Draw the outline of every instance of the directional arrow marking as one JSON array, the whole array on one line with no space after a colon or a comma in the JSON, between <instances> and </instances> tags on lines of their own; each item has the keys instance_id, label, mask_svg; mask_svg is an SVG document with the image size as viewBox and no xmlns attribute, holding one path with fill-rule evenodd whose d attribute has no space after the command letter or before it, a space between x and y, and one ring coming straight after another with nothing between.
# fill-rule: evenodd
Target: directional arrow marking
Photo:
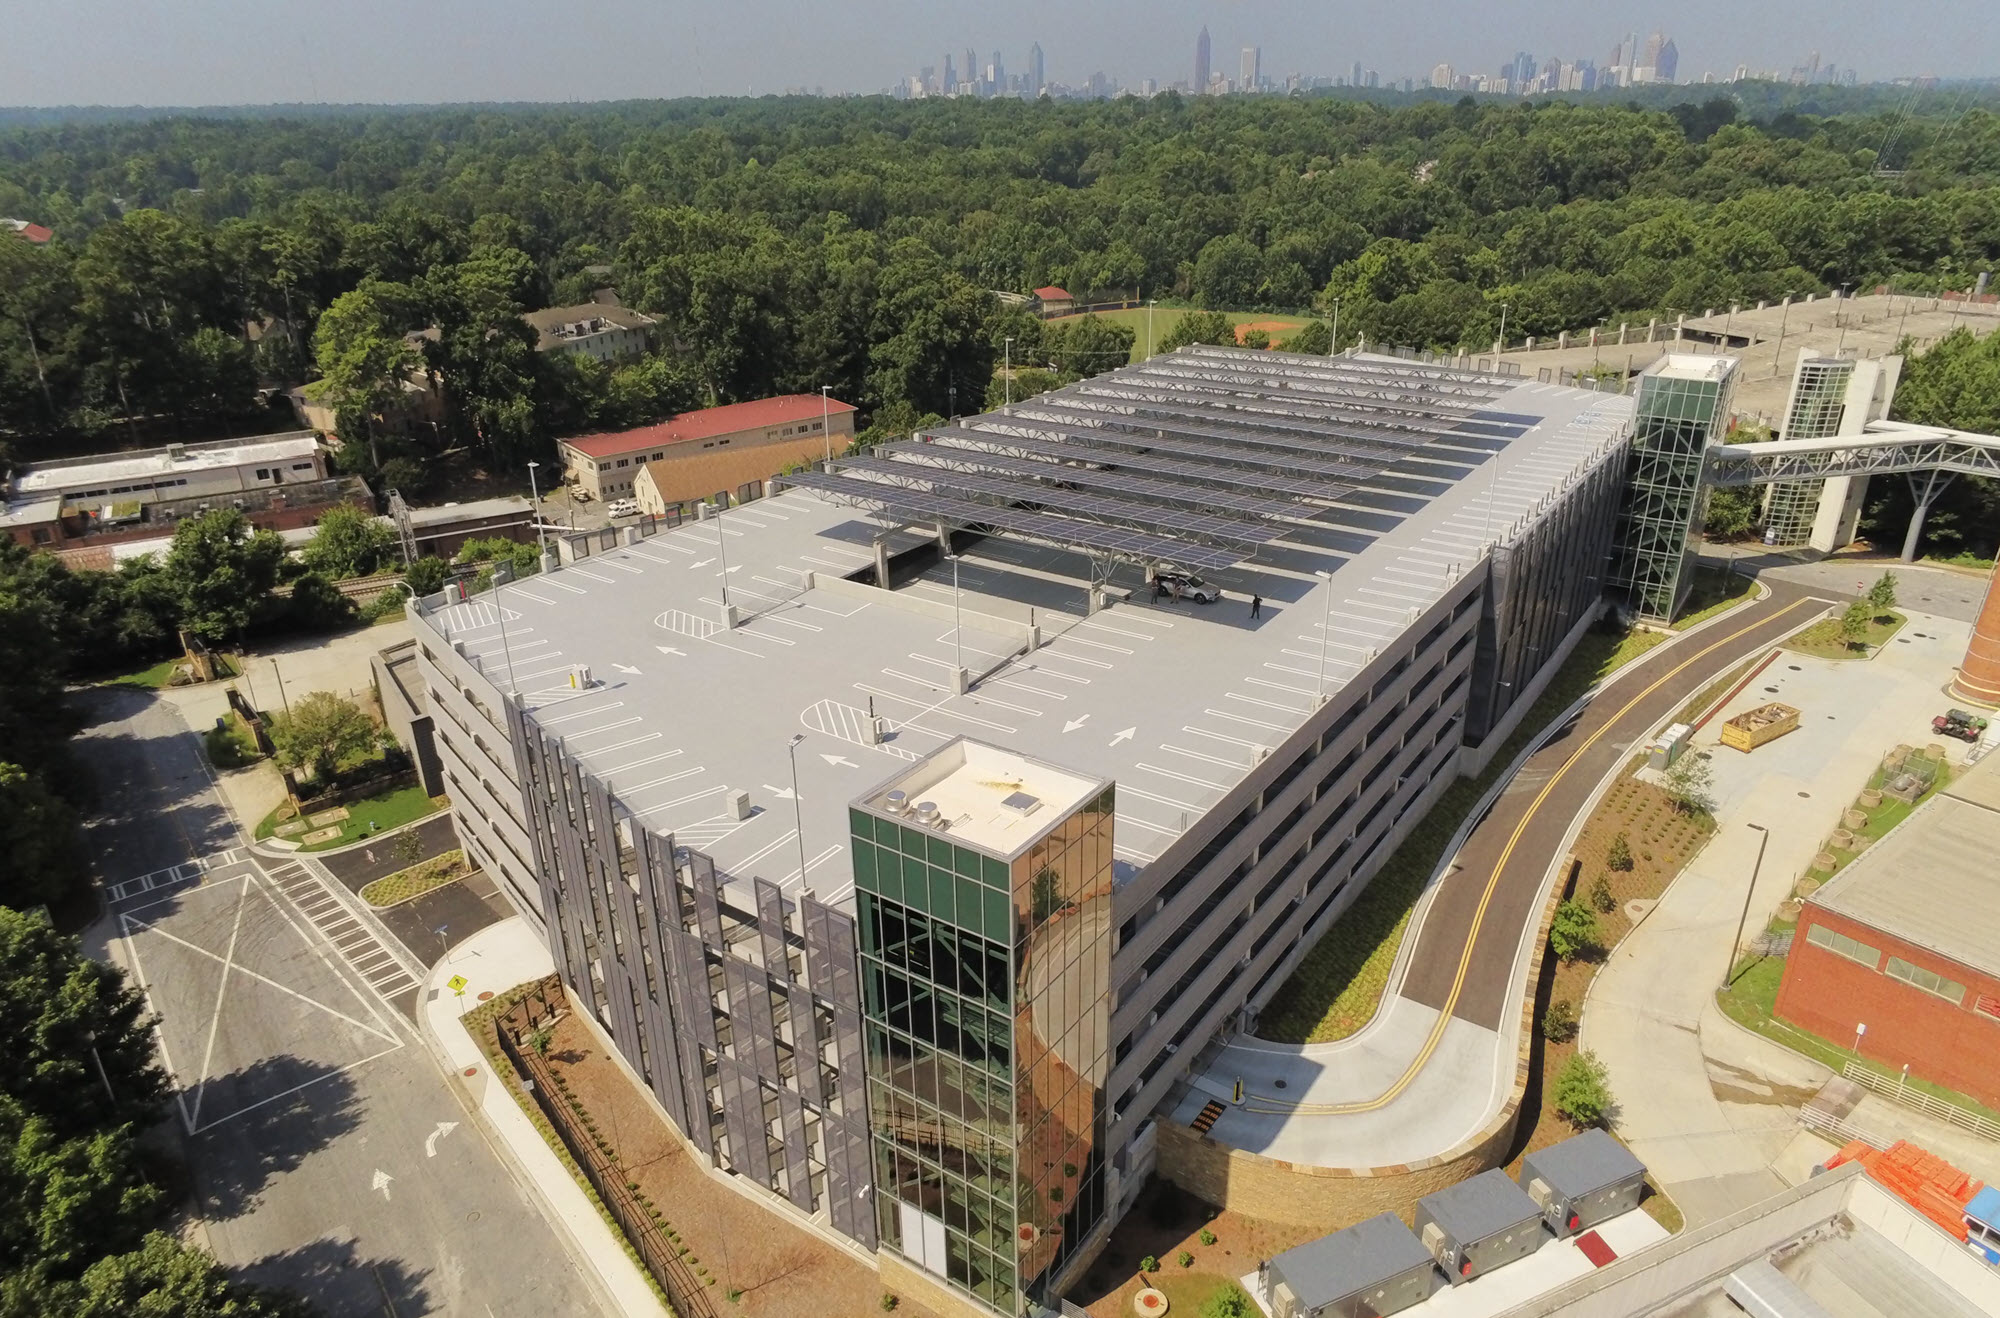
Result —
<instances>
[{"instance_id":1,"label":"directional arrow marking","mask_svg":"<svg viewBox=\"0 0 2000 1318\"><path fill-rule=\"evenodd\" d=\"M1091 716L1087 713L1066 722L1063 728L1063 733L1069 733L1083 726Z\"/></svg>"},{"instance_id":2,"label":"directional arrow marking","mask_svg":"<svg viewBox=\"0 0 2000 1318\"><path fill-rule=\"evenodd\" d=\"M726 568L726 573L733 574L741 570L743 565L738 564Z\"/></svg>"},{"instance_id":3,"label":"directional arrow marking","mask_svg":"<svg viewBox=\"0 0 2000 1318\"><path fill-rule=\"evenodd\" d=\"M820 757L831 766L859 767L856 763L842 756L822 753Z\"/></svg>"},{"instance_id":4,"label":"directional arrow marking","mask_svg":"<svg viewBox=\"0 0 2000 1318\"><path fill-rule=\"evenodd\" d=\"M374 1170L371 1182L371 1189L381 1191L386 1201L390 1200L391 1196L389 1187L395 1178L379 1168Z\"/></svg>"},{"instance_id":5,"label":"directional arrow marking","mask_svg":"<svg viewBox=\"0 0 2000 1318\"><path fill-rule=\"evenodd\" d=\"M458 1123L454 1122L440 1121L431 1133L426 1138L425 1143L426 1157L435 1158L439 1140L447 1136L457 1128Z\"/></svg>"},{"instance_id":6,"label":"directional arrow marking","mask_svg":"<svg viewBox=\"0 0 2000 1318\"><path fill-rule=\"evenodd\" d=\"M673 647L661 645L654 647L663 654L686 657L686 652Z\"/></svg>"},{"instance_id":7,"label":"directional arrow marking","mask_svg":"<svg viewBox=\"0 0 2000 1318\"><path fill-rule=\"evenodd\" d=\"M612 666L619 671L627 674L640 675L641 671L635 667L615 662Z\"/></svg>"},{"instance_id":8,"label":"directional arrow marking","mask_svg":"<svg viewBox=\"0 0 2000 1318\"><path fill-rule=\"evenodd\" d=\"M1136 736L1136 728L1132 727L1120 731L1114 735L1109 745L1114 746L1124 741L1130 740Z\"/></svg>"},{"instance_id":9,"label":"directional arrow marking","mask_svg":"<svg viewBox=\"0 0 2000 1318\"><path fill-rule=\"evenodd\" d=\"M691 570L707 566L715 562L714 557L697 561L688 565L689 569Z\"/></svg>"},{"instance_id":10,"label":"directional arrow marking","mask_svg":"<svg viewBox=\"0 0 2000 1318\"><path fill-rule=\"evenodd\" d=\"M763 784L764 789L772 793L777 799L786 800L796 799L792 789L776 787L770 784Z\"/></svg>"}]
</instances>

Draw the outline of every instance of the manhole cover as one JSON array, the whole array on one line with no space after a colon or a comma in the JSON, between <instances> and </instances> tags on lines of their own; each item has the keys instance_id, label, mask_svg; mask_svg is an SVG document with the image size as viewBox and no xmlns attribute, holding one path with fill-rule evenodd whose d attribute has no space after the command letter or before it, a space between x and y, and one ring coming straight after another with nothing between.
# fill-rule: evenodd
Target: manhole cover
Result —
<instances>
[{"instance_id":1,"label":"manhole cover","mask_svg":"<svg viewBox=\"0 0 2000 1318\"><path fill-rule=\"evenodd\" d=\"M463 1076L470 1077L476 1076L478 1069L476 1066L464 1068Z\"/></svg>"},{"instance_id":2,"label":"manhole cover","mask_svg":"<svg viewBox=\"0 0 2000 1318\"><path fill-rule=\"evenodd\" d=\"M1279 1089L1283 1089L1287 1087L1287 1082L1282 1079L1276 1079L1273 1083L1275 1088Z\"/></svg>"},{"instance_id":3,"label":"manhole cover","mask_svg":"<svg viewBox=\"0 0 2000 1318\"><path fill-rule=\"evenodd\" d=\"M1797 792L1798 797L1809 799L1812 793L1802 790Z\"/></svg>"}]
</instances>

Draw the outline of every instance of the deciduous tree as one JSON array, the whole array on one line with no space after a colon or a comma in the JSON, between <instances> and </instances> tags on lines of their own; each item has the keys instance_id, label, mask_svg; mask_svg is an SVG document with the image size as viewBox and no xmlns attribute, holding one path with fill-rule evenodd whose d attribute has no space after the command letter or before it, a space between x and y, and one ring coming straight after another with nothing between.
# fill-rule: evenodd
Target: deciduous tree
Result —
<instances>
[{"instance_id":1,"label":"deciduous tree","mask_svg":"<svg viewBox=\"0 0 2000 1318\"><path fill-rule=\"evenodd\" d=\"M375 724L355 702L331 692L317 691L292 704L291 712L278 714L273 720L269 731L280 763L291 768L303 768L321 785L330 782L340 761L368 749L379 737Z\"/></svg>"}]
</instances>

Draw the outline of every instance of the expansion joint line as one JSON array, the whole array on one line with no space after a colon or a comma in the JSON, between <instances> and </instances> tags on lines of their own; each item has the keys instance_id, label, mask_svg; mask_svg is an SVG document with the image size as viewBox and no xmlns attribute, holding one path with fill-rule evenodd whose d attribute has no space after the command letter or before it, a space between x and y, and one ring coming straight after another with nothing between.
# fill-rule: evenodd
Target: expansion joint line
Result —
<instances>
[{"instance_id":1,"label":"expansion joint line","mask_svg":"<svg viewBox=\"0 0 2000 1318\"><path fill-rule=\"evenodd\" d=\"M1348 1115L1378 1111L1393 1102L1413 1083L1434 1054L1453 1017L1471 967L1478 938L1501 877L1532 821L1567 774L1599 740L1618 727L1629 713L1673 679L1718 650L1800 608L1824 609L1824 602L1808 596L1719 639L1674 667L1632 698L1589 737L1555 771L1521 817L1490 874L1471 923L1450 992L1418 1054L1390 1088L1371 1100L1336 1104L1291 1104L1264 1094L1247 1095L1243 1106L1249 1111L1289 1115Z\"/></svg>"}]
</instances>

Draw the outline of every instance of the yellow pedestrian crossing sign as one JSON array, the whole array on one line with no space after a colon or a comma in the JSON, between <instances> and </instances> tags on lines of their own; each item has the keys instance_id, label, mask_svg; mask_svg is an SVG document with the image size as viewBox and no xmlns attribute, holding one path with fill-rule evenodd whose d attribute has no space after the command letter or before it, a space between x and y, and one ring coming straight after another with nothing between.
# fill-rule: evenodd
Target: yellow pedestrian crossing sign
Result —
<instances>
[{"instance_id":1,"label":"yellow pedestrian crossing sign","mask_svg":"<svg viewBox=\"0 0 2000 1318\"><path fill-rule=\"evenodd\" d=\"M447 986L456 994L462 994L468 983L464 976L455 974L447 982Z\"/></svg>"}]
</instances>

